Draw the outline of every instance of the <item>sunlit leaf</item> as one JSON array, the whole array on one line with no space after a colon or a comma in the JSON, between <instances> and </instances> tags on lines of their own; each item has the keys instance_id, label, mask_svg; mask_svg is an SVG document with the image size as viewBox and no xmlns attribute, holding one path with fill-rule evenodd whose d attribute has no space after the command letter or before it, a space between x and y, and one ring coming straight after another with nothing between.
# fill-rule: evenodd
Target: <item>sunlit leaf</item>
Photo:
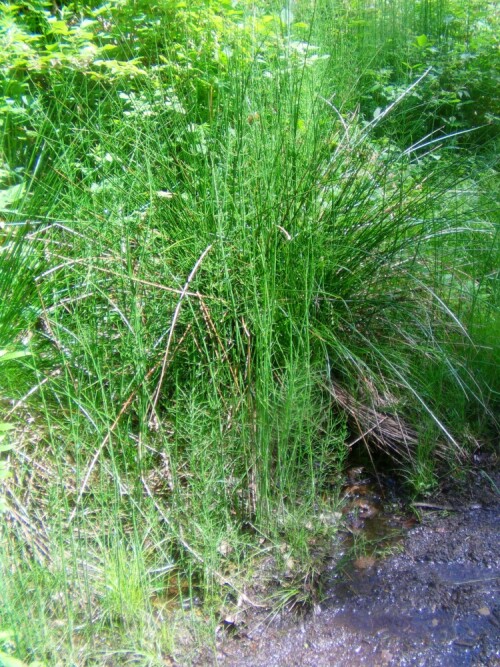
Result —
<instances>
[{"instance_id":1,"label":"sunlit leaf","mask_svg":"<svg viewBox=\"0 0 500 667\"><path fill-rule=\"evenodd\" d=\"M69 31L68 27L65 21L52 21L50 24L51 28L48 32L51 34L60 35L68 35Z\"/></svg>"},{"instance_id":2,"label":"sunlit leaf","mask_svg":"<svg viewBox=\"0 0 500 667\"><path fill-rule=\"evenodd\" d=\"M25 357L30 355L30 352L27 350L19 350L9 351L5 350L0 350L0 362L13 360L19 358Z\"/></svg>"},{"instance_id":3,"label":"sunlit leaf","mask_svg":"<svg viewBox=\"0 0 500 667\"><path fill-rule=\"evenodd\" d=\"M3 209L8 208L18 199L23 195L25 188L25 184L21 182L21 184L9 187L9 188L0 191L0 210Z\"/></svg>"}]
</instances>

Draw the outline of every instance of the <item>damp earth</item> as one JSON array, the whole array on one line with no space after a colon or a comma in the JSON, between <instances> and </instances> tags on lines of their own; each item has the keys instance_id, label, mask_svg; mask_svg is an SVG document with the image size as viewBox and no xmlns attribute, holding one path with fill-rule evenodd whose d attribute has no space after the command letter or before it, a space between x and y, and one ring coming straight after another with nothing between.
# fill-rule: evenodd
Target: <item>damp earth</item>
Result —
<instances>
[{"instance_id":1,"label":"damp earth","mask_svg":"<svg viewBox=\"0 0 500 667\"><path fill-rule=\"evenodd\" d=\"M413 515L394 509L394 505L378 496L360 481L354 480L350 490L352 496L345 518L346 528L325 566L319 603L300 615L291 612L272 618L252 611L234 634L221 639L216 658L203 663L231 667L262 667L387 666L458 667L471 665L500 667L500 543L499 539L500 497L500 474L490 467L485 471L479 467L471 472L467 482L459 485L451 481L429 500L413 506Z\"/></svg>"}]
</instances>

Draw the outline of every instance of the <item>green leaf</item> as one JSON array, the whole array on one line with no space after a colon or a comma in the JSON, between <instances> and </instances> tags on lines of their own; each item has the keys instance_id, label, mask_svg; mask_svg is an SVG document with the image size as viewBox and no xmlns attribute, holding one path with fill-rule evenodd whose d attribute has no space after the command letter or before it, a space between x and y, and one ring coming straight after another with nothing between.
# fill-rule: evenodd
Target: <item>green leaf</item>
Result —
<instances>
[{"instance_id":1,"label":"green leaf","mask_svg":"<svg viewBox=\"0 0 500 667\"><path fill-rule=\"evenodd\" d=\"M24 182L23 184L16 185L0 191L0 210L2 209L9 208L15 201L17 199L22 196L25 186Z\"/></svg>"},{"instance_id":2,"label":"green leaf","mask_svg":"<svg viewBox=\"0 0 500 667\"><path fill-rule=\"evenodd\" d=\"M416 40L415 40L417 44L420 48L424 48L428 43L428 39L426 35L424 34L421 35L416 37Z\"/></svg>"},{"instance_id":3,"label":"green leaf","mask_svg":"<svg viewBox=\"0 0 500 667\"><path fill-rule=\"evenodd\" d=\"M0 423L0 432L6 432L11 430L15 427L11 424L5 423Z\"/></svg>"},{"instance_id":4,"label":"green leaf","mask_svg":"<svg viewBox=\"0 0 500 667\"><path fill-rule=\"evenodd\" d=\"M0 350L0 361L8 361L30 355L30 351L26 350L9 351L5 349Z\"/></svg>"},{"instance_id":5,"label":"green leaf","mask_svg":"<svg viewBox=\"0 0 500 667\"><path fill-rule=\"evenodd\" d=\"M51 27L49 31L48 30L49 34L62 35L68 35L69 31L68 27L65 21L54 21L50 23Z\"/></svg>"}]
</instances>

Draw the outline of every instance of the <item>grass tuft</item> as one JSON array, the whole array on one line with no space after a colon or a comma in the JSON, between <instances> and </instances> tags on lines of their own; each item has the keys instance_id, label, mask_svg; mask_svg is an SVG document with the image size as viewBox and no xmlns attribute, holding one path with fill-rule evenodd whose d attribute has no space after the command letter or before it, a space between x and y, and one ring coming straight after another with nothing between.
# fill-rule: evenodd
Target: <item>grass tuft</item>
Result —
<instances>
[{"instance_id":1,"label":"grass tuft","mask_svg":"<svg viewBox=\"0 0 500 667\"><path fill-rule=\"evenodd\" d=\"M318 566L312 546L337 530L338 517L325 526L321 516L333 516L346 461L356 446L390 455L419 494L433 490L443 462L458 464L494 429L498 392L498 230L493 193L495 174L486 150L480 158L459 145L460 129L429 127L429 117L415 121L419 93L432 83L433 69L401 72L404 55L424 46L406 37L426 20L430 37L443 19L435 3L399 3L344 7L338 21L331 22L330 2L319 2L309 14L304 2L296 9L298 26L256 9L215 65L190 13L182 29L194 31L190 58L202 72L192 85L180 59L162 69L160 32L143 61L148 73L106 76L63 69L38 99L33 155L10 144L12 164L24 154L26 186L6 211L0 250L0 347L30 339L31 357L1 368L1 401L11 400L8 417L15 425L0 549L0 630L13 631L10 653L49 664L164 664L168 656L181 656L182 665L196 659L192 641L211 646L222 608L269 605L253 577L270 561L280 583L274 607L310 601ZM398 86L381 91L383 73L372 70L377 59L399 58ZM376 114L367 100L369 85L384 105ZM120 50L136 48L130 33L124 29ZM131 3L123 3L121 21L130 20Z\"/></svg>"}]
</instances>

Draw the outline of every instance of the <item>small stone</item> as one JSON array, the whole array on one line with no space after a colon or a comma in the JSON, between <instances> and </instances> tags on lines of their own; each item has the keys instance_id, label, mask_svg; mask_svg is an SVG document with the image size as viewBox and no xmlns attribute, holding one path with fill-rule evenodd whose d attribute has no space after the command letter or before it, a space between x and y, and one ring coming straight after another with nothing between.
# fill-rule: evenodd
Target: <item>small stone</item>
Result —
<instances>
[{"instance_id":1,"label":"small stone","mask_svg":"<svg viewBox=\"0 0 500 667\"><path fill-rule=\"evenodd\" d=\"M223 556L228 556L233 550L233 548L228 541L223 539L220 543L217 549L218 552Z\"/></svg>"},{"instance_id":2,"label":"small stone","mask_svg":"<svg viewBox=\"0 0 500 667\"><path fill-rule=\"evenodd\" d=\"M489 608L486 606L484 606L477 610L480 615L485 617L490 616L491 612Z\"/></svg>"}]
</instances>

